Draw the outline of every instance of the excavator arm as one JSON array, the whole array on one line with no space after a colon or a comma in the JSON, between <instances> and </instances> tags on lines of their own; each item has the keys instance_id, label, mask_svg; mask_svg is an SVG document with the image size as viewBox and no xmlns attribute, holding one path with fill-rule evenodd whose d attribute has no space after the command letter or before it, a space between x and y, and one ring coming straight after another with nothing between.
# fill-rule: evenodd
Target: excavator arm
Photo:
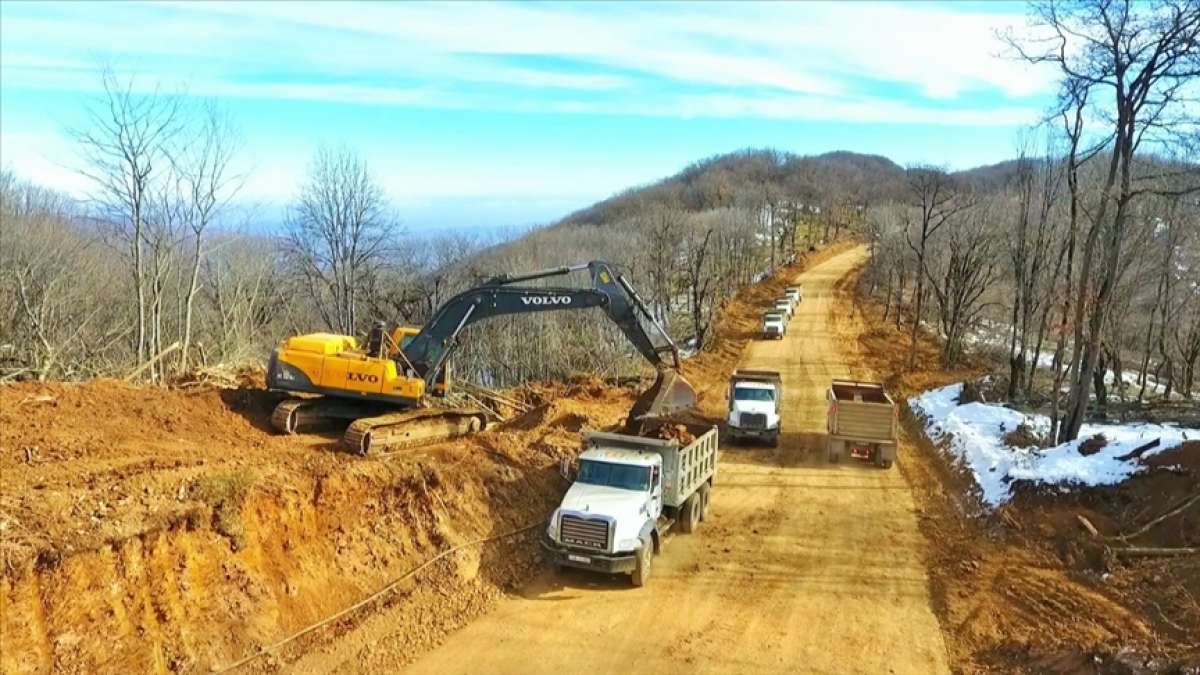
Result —
<instances>
[{"instance_id":1,"label":"excavator arm","mask_svg":"<svg viewBox=\"0 0 1200 675\"><path fill-rule=\"evenodd\" d=\"M455 296L438 308L430 320L403 350L404 362L429 384L433 383L458 343L459 336L466 327L480 320L503 315L595 308L602 308L639 352L659 371L656 383L634 410L637 415L653 415L694 406L695 392L678 374L680 367L678 348L649 312L631 285L606 262L593 261L582 265L556 268L519 276L500 276ZM523 282L565 275L586 269L590 272L591 288L549 287L533 287L514 285ZM648 333L643 325L652 326L655 337Z\"/></svg>"}]
</instances>

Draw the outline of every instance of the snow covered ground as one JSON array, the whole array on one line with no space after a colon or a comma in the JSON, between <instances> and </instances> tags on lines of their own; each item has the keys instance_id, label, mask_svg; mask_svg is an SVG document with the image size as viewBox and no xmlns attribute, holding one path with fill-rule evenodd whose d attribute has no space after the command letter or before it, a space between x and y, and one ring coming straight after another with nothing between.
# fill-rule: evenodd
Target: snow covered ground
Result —
<instances>
[{"instance_id":1,"label":"snow covered ground","mask_svg":"<svg viewBox=\"0 0 1200 675\"><path fill-rule=\"evenodd\" d=\"M909 400L910 407L924 418L926 434L936 443L942 445L973 474L987 505L995 507L1010 499L1013 481L1022 480L1051 485L1112 485L1123 481L1143 468L1138 459L1121 460L1117 458L1154 439L1160 439L1160 444L1141 455L1146 457L1179 445L1186 440L1200 438L1200 432L1156 424L1085 424L1076 441L1049 448L1013 448L1005 444L1003 437L1024 423L1043 436L1049 430L1049 418L1039 415L1028 415L999 405L975 402L962 405L956 403L964 385L956 384L926 392ZM1094 454L1085 457L1077 451L1081 443L1098 434L1104 434L1108 444Z\"/></svg>"}]
</instances>

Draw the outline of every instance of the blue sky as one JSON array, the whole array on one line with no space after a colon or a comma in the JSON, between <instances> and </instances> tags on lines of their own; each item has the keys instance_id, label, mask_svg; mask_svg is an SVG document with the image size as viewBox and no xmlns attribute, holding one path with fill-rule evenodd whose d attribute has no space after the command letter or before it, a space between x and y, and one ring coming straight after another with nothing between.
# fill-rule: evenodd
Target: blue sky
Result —
<instances>
[{"instance_id":1,"label":"blue sky","mask_svg":"<svg viewBox=\"0 0 1200 675\"><path fill-rule=\"evenodd\" d=\"M242 197L276 213L295 193L314 150L321 144L345 144L363 154L409 228L522 226L546 222L614 192L671 174L696 159L745 147L773 147L807 154L842 149L886 155L901 163L930 162L963 168L1009 158L1019 129L1035 120L1051 99L1053 74L1006 59L993 31L1024 24L1022 3L523 4L245 3L192 2L144 4L2 2L0 6L0 164L38 182L82 195L88 187L76 170L79 153L64 130L80 124L85 105L97 96L100 68L108 66L147 90L156 86L200 98L215 98L231 113L242 133L240 161L248 176Z\"/></svg>"}]
</instances>

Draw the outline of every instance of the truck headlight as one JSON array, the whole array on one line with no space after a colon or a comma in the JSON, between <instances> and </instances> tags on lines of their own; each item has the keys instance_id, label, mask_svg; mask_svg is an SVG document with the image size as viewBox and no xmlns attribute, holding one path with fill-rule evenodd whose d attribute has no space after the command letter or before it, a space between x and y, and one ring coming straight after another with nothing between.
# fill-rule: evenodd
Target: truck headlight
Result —
<instances>
[{"instance_id":1,"label":"truck headlight","mask_svg":"<svg viewBox=\"0 0 1200 675\"><path fill-rule=\"evenodd\" d=\"M731 426L738 426L738 418L739 414L736 412L729 412L728 423Z\"/></svg>"},{"instance_id":2,"label":"truck headlight","mask_svg":"<svg viewBox=\"0 0 1200 675\"><path fill-rule=\"evenodd\" d=\"M547 534L550 539L554 541L558 541L558 533L559 511L557 508L553 513L547 527Z\"/></svg>"}]
</instances>

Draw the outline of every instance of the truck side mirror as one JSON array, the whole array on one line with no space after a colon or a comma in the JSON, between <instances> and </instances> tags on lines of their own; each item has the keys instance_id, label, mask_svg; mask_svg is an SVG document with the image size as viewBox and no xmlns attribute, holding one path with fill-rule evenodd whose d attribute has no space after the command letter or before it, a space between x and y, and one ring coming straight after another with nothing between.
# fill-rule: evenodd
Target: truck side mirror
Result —
<instances>
[{"instance_id":1,"label":"truck side mirror","mask_svg":"<svg viewBox=\"0 0 1200 675\"><path fill-rule=\"evenodd\" d=\"M563 479L569 482L573 482L575 475L575 470L572 464L572 460L567 457L560 458L559 471Z\"/></svg>"},{"instance_id":2,"label":"truck side mirror","mask_svg":"<svg viewBox=\"0 0 1200 675\"><path fill-rule=\"evenodd\" d=\"M660 466L652 466L652 489L658 486L660 482Z\"/></svg>"}]
</instances>

